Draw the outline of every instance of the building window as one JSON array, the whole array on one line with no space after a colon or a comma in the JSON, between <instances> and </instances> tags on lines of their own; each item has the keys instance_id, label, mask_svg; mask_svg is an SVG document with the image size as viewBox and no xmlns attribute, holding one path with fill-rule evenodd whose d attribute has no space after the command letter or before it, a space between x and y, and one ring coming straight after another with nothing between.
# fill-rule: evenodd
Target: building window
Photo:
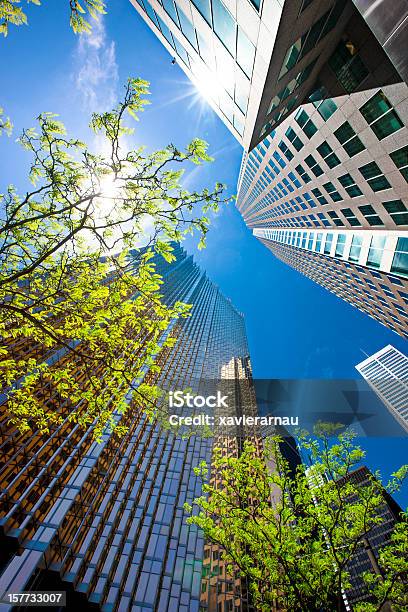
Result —
<instances>
[{"instance_id":1,"label":"building window","mask_svg":"<svg viewBox=\"0 0 408 612\"><path fill-rule=\"evenodd\" d=\"M324 248L324 254L329 255L330 255L331 251L332 244L333 238L333 234L329 233L326 236L326 238Z\"/></svg>"},{"instance_id":2,"label":"building window","mask_svg":"<svg viewBox=\"0 0 408 612\"><path fill-rule=\"evenodd\" d=\"M233 57L235 57L236 51L236 23L231 14L220 0L212 0L214 30L218 37Z\"/></svg>"},{"instance_id":3,"label":"building window","mask_svg":"<svg viewBox=\"0 0 408 612\"><path fill-rule=\"evenodd\" d=\"M344 234L339 234L337 240L335 251L335 256L338 257L342 257L344 252L346 241L346 235Z\"/></svg>"},{"instance_id":4,"label":"building window","mask_svg":"<svg viewBox=\"0 0 408 612\"><path fill-rule=\"evenodd\" d=\"M338 45L328 62L337 79L347 93L353 93L368 75L369 71L362 60L355 45L349 40L342 40Z\"/></svg>"},{"instance_id":5,"label":"building window","mask_svg":"<svg viewBox=\"0 0 408 612\"><path fill-rule=\"evenodd\" d=\"M328 203L327 199L325 197L322 193L319 188L314 188L313 187L312 192L315 196L321 205L324 205Z\"/></svg>"},{"instance_id":6,"label":"building window","mask_svg":"<svg viewBox=\"0 0 408 612\"><path fill-rule=\"evenodd\" d=\"M163 0L163 6L167 14L168 14L178 27L180 27L177 13L173 0Z\"/></svg>"},{"instance_id":7,"label":"building window","mask_svg":"<svg viewBox=\"0 0 408 612\"><path fill-rule=\"evenodd\" d=\"M384 236L373 236L371 240L367 261L367 265L374 268L380 268L383 253L386 239Z\"/></svg>"},{"instance_id":8,"label":"building window","mask_svg":"<svg viewBox=\"0 0 408 612\"><path fill-rule=\"evenodd\" d=\"M250 80L252 76L255 54L255 47L240 27L238 27L237 46L237 61L239 65L248 77Z\"/></svg>"},{"instance_id":9,"label":"building window","mask_svg":"<svg viewBox=\"0 0 408 612\"><path fill-rule=\"evenodd\" d=\"M393 161L404 177L408 183L408 145L391 153L390 152L390 156Z\"/></svg>"},{"instance_id":10,"label":"building window","mask_svg":"<svg viewBox=\"0 0 408 612\"><path fill-rule=\"evenodd\" d=\"M288 48L280 71L278 79L280 79L289 71L308 53L331 31L336 24L338 19L342 12L344 7L344 0L337 0L333 7L329 10L313 24L311 28L307 31L293 44Z\"/></svg>"},{"instance_id":11,"label":"building window","mask_svg":"<svg viewBox=\"0 0 408 612\"><path fill-rule=\"evenodd\" d=\"M352 199L353 198L362 195L362 191L360 189L356 184L355 181L349 173L337 178L338 180L345 189Z\"/></svg>"},{"instance_id":12,"label":"building window","mask_svg":"<svg viewBox=\"0 0 408 612\"><path fill-rule=\"evenodd\" d=\"M190 20L180 8L180 7L177 8L182 31L185 36L193 47L198 51L198 47L197 40L194 28Z\"/></svg>"},{"instance_id":13,"label":"building window","mask_svg":"<svg viewBox=\"0 0 408 612\"><path fill-rule=\"evenodd\" d=\"M406 205L400 199L394 200L381 203L391 217L395 224L399 226L408 225L408 214Z\"/></svg>"},{"instance_id":14,"label":"building window","mask_svg":"<svg viewBox=\"0 0 408 612\"><path fill-rule=\"evenodd\" d=\"M359 110L376 135L379 140L381 140L386 137L395 132L403 127L403 123L387 98L382 91L379 91L365 104Z\"/></svg>"},{"instance_id":15,"label":"building window","mask_svg":"<svg viewBox=\"0 0 408 612\"><path fill-rule=\"evenodd\" d=\"M310 155L305 158L306 165L307 164L313 173L316 177L320 176L324 173L321 167L312 155Z\"/></svg>"},{"instance_id":16,"label":"building window","mask_svg":"<svg viewBox=\"0 0 408 612\"><path fill-rule=\"evenodd\" d=\"M332 211L328 211L327 215L328 214L334 222L335 225L340 227L344 227L344 223L342 222L337 213L338 212Z\"/></svg>"},{"instance_id":17,"label":"building window","mask_svg":"<svg viewBox=\"0 0 408 612\"><path fill-rule=\"evenodd\" d=\"M362 243L362 236L357 235L353 235L352 241L351 245L348 259L352 262L357 262L359 261Z\"/></svg>"},{"instance_id":18,"label":"building window","mask_svg":"<svg viewBox=\"0 0 408 612\"><path fill-rule=\"evenodd\" d=\"M323 141L317 148L317 150L327 164L331 169L340 164L340 160L327 142L328 141Z\"/></svg>"},{"instance_id":19,"label":"building window","mask_svg":"<svg viewBox=\"0 0 408 612\"><path fill-rule=\"evenodd\" d=\"M341 209L341 211L344 216L347 220L351 226L361 226L360 222L355 215L355 213L349 208L344 208L346 209Z\"/></svg>"},{"instance_id":20,"label":"building window","mask_svg":"<svg viewBox=\"0 0 408 612\"><path fill-rule=\"evenodd\" d=\"M323 100L313 101L312 102L323 119L326 121L331 117L338 108L335 102L331 98L327 98Z\"/></svg>"},{"instance_id":21,"label":"building window","mask_svg":"<svg viewBox=\"0 0 408 612\"><path fill-rule=\"evenodd\" d=\"M321 249L322 241L322 233L318 233L316 237L315 251L320 253Z\"/></svg>"},{"instance_id":22,"label":"building window","mask_svg":"<svg viewBox=\"0 0 408 612\"><path fill-rule=\"evenodd\" d=\"M304 147L303 143L297 135L295 131L290 127L286 130L285 134L288 139L293 145L296 150L299 151Z\"/></svg>"},{"instance_id":23,"label":"building window","mask_svg":"<svg viewBox=\"0 0 408 612\"><path fill-rule=\"evenodd\" d=\"M310 182L311 180L310 176L309 176L305 170L302 165L298 164L295 168L299 175L303 180L306 183Z\"/></svg>"},{"instance_id":24,"label":"building window","mask_svg":"<svg viewBox=\"0 0 408 612\"><path fill-rule=\"evenodd\" d=\"M408 277L408 238L402 237L397 239L398 240L391 268L391 272L397 273Z\"/></svg>"},{"instance_id":25,"label":"building window","mask_svg":"<svg viewBox=\"0 0 408 612\"><path fill-rule=\"evenodd\" d=\"M379 167L375 162L371 162L359 168L359 171L370 186L375 192L390 188L391 186Z\"/></svg>"},{"instance_id":26,"label":"building window","mask_svg":"<svg viewBox=\"0 0 408 612\"><path fill-rule=\"evenodd\" d=\"M336 189L332 182L328 182L324 184L323 185L323 186L330 196L332 200L336 202L339 201L344 200Z\"/></svg>"},{"instance_id":27,"label":"building window","mask_svg":"<svg viewBox=\"0 0 408 612\"><path fill-rule=\"evenodd\" d=\"M335 132L334 130L334 135L346 151L350 158L354 156L365 149L364 145L353 129L350 124L346 120Z\"/></svg>"},{"instance_id":28,"label":"building window","mask_svg":"<svg viewBox=\"0 0 408 612\"><path fill-rule=\"evenodd\" d=\"M295 117L295 119L298 124L309 139L317 132L317 128L306 112L300 108Z\"/></svg>"},{"instance_id":29,"label":"building window","mask_svg":"<svg viewBox=\"0 0 408 612\"><path fill-rule=\"evenodd\" d=\"M383 221L382 220L376 212L372 205L368 204L369 205L358 206L359 209L368 222L370 226L380 226L384 225Z\"/></svg>"},{"instance_id":30,"label":"building window","mask_svg":"<svg viewBox=\"0 0 408 612\"><path fill-rule=\"evenodd\" d=\"M193 3L200 13L211 27L212 27L211 9L210 4L210 0L191 0L194 2ZM164 4L164 0L163 0L163 4Z\"/></svg>"},{"instance_id":31,"label":"building window","mask_svg":"<svg viewBox=\"0 0 408 612\"><path fill-rule=\"evenodd\" d=\"M288 160L289 161L291 161L292 160L294 156L293 154L287 145L282 141L280 141L278 145L278 146Z\"/></svg>"}]
</instances>

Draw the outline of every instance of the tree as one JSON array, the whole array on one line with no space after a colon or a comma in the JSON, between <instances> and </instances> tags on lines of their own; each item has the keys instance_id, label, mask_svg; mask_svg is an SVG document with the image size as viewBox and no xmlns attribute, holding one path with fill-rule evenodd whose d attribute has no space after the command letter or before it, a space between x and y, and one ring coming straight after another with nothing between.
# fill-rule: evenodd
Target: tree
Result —
<instances>
[{"instance_id":1,"label":"tree","mask_svg":"<svg viewBox=\"0 0 408 612\"><path fill-rule=\"evenodd\" d=\"M174 343L174 333L164 339L169 324L178 318L188 316L189 306L180 303L164 304L160 292L161 279L151 261L153 249L170 262L174 259L169 241L181 241L186 233L198 230L202 247L209 224L207 211L217 211L223 189L218 183L213 191L189 192L181 186L182 166L210 161L206 143L196 138L183 152L173 145L147 155L142 147L129 150L124 146L133 133L124 120L129 114L135 119L146 103L148 84L143 80L129 79L124 98L112 111L92 115L91 128L97 135L102 153L94 153L83 142L68 137L64 126L55 115L46 113L39 116L37 129L24 130L19 141L31 156L30 179L34 187L21 196L12 185L3 196L0 232L0 334L2 341L0 352L0 381L6 392L11 422L23 432L34 427L45 433L67 419L86 427L93 426L95 439L99 439L106 425L123 434L120 416L128 411L135 393L143 409L152 416L157 413L158 390L154 383L159 356ZM132 253L132 263L127 255L143 239L144 248ZM147 367L151 381L144 376Z\"/></svg>"},{"instance_id":2,"label":"tree","mask_svg":"<svg viewBox=\"0 0 408 612\"><path fill-rule=\"evenodd\" d=\"M200 526L209 540L222 546L231 573L234 566L248 579L256 608L262 611L283 610L311 612L341 609L341 591L349 586L348 563L374 527L381 522L380 510L384 502L383 489L377 473L363 486L349 477L353 469L363 457L363 452L353 441L353 433L342 433L333 441L334 428L321 425L317 437L301 436L301 444L312 457L313 467L308 470L301 464L293 476L280 450L278 437L270 438L262 456L251 442L246 442L240 457L223 456L218 448L213 455L212 473L217 475L218 486L208 483L208 467L203 463L195 471L203 480L204 495L194 501L194 507L186 505L186 510L192 514L187 522ZM382 551L377 561L386 578L370 572L366 577L376 603L363 603L352 609L372 611L386 610L382 606L391 600L395 612L406 610L408 605L407 580L408 571L407 540L408 515L404 513L390 543ZM388 489L395 492L408 470L406 466L392 476ZM268 470L265 466L273 460L275 470Z\"/></svg>"},{"instance_id":3,"label":"tree","mask_svg":"<svg viewBox=\"0 0 408 612\"><path fill-rule=\"evenodd\" d=\"M94 20L100 15L105 13L105 2L102 0L66 0L70 13L70 25L75 33L89 33L91 30L91 25L84 16L88 13ZM0 33L7 37L9 24L18 26L27 24L27 16L21 5L22 0L0 0ZM37 5L41 5L40 0L26 0L26 4L31 3Z\"/></svg>"}]
</instances>

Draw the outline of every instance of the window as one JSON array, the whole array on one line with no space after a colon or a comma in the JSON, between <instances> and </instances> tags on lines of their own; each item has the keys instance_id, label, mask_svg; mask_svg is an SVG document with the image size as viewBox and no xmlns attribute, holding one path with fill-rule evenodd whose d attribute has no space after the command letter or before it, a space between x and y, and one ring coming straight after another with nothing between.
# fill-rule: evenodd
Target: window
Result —
<instances>
[{"instance_id":1,"label":"window","mask_svg":"<svg viewBox=\"0 0 408 612\"><path fill-rule=\"evenodd\" d=\"M315 176L317 177L323 174L323 171L321 167L312 155L310 155L305 158L306 165L307 164Z\"/></svg>"},{"instance_id":2,"label":"window","mask_svg":"<svg viewBox=\"0 0 408 612\"><path fill-rule=\"evenodd\" d=\"M287 145L282 141L280 141L278 145L278 146L288 160L289 161L291 161L292 160L294 156L293 154Z\"/></svg>"},{"instance_id":3,"label":"window","mask_svg":"<svg viewBox=\"0 0 408 612\"><path fill-rule=\"evenodd\" d=\"M328 214L334 222L335 225L340 227L344 227L344 223L342 222L337 213L338 212L332 211L328 211L327 215Z\"/></svg>"},{"instance_id":4,"label":"window","mask_svg":"<svg viewBox=\"0 0 408 612\"><path fill-rule=\"evenodd\" d=\"M387 98L382 91L379 91L365 104L359 110L376 135L379 140L381 140L386 137L395 132L403 127L403 124L398 115Z\"/></svg>"},{"instance_id":5,"label":"window","mask_svg":"<svg viewBox=\"0 0 408 612\"><path fill-rule=\"evenodd\" d=\"M296 177L293 172L289 172L288 176L295 186L295 187L299 188L301 187L301 183L300 182Z\"/></svg>"},{"instance_id":6,"label":"window","mask_svg":"<svg viewBox=\"0 0 408 612\"><path fill-rule=\"evenodd\" d=\"M406 146L389 154L391 158L404 177L408 183L408 146Z\"/></svg>"},{"instance_id":7,"label":"window","mask_svg":"<svg viewBox=\"0 0 408 612\"><path fill-rule=\"evenodd\" d=\"M315 250L316 252L320 252L321 251L322 237L322 233L318 233L316 237L316 241Z\"/></svg>"},{"instance_id":8,"label":"window","mask_svg":"<svg viewBox=\"0 0 408 612\"><path fill-rule=\"evenodd\" d=\"M176 9L173 0L163 0L163 6L168 15L170 16L172 20L176 23L177 27L181 27L179 25L179 21Z\"/></svg>"},{"instance_id":9,"label":"window","mask_svg":"<svg viewBox=\"0 0 408 612\"><path fill-rule=\"evenodd\" d=\"M332 244L333 238L333 234L329 233L326 236L326 238L324 248L324 254L330 255L331 251Z\"/></svg>"},{"instance_id":10,"label":"window","mask_svg":"<svg viewBox=\"0 0 408 612\"><path fill-rule=\"evenodd\" d=\"M321 205L324 205L328 203L327 199L325 197L322 193L319 188L314 188L313 187L312 192L315 196Z\"/></svg>"},{"instance_id":11,"label":"window","mask_svg":"<svg viewBox=\"0 0 408 612\"><path fill-rule=\"evenodd\" d=\"M212 27L211 11L210 4L210 0L193 0L193 3L196 7L200 13L211 27ZM164 5L165 0L163 2Z\"/></svg>"},{"instance_id":12,"label":"window","mask_svg":"<svg viewBox=\"0 0 408 612\"><path fill-rule=\"evenodd\" d=\"M397 273L406 276L408 275L408 238L402 237L397 239L398 240L391 268L391 272Z\"/></svg>"},{"instance_id":13,"label":"window","mask_svg":"<svg viewBox=\"0 0 408 612\"><path fill-rule=\"evenodd\" d=\"M303 109L299 109L295 117L295 119L298 124L309 139L317 132L317 128L314 123L310 120L308 115Z\"/></svg>"},{"instance_id":14,"label":"window","mask_svg":"<svg viewBox=\"0 0 408 612\"><path fill-rule=\"evenodd\" d=\"M395 224L399 226L404 225L408 225L408 214L406 205L400 199L394 200L381 203L393 220Z\"/></svg>"},{"instance_id":15,"label":"window","mask_svg":"<svg viewBox=\"0 0 408 612\"><path fill-rule=\"evenodd\" d=\"M180 8L180 7L177 8L181 26L181 30L188 40L193 47L198 51L197 39L196 37L195 30L190 20Z\"/></svg>"},{"instance_id":16,"label":"window","mask_svg":"<svg viewBox=\"0 0 408 612\"><path fill-rule=\"evenodd\" d=\"M349 173L337 178L338 180L343 187L344 187L346 191L350 196L352 198L362 195L362 191L360 189L355 183L355 181Z\"/></svg>"},{"instance_id":17,"label":"window","mask_svg":"<svg viewBox=\"0 0 408 612\"><path fill-rule=\"evenodd\" d=\"M214 30L221 41L231 54L235 57L236 45L236 23L232 16L221 1L222 0L212 0Z\"/></svg>"},{"instance_id":18,"label":"window","mask_svg":"<svg viewBox=\"0 0 408 612\"><path fill-rule=\"evenodd\" d=\"M340 164L340 160L327 142L328 141L323 141L317 148L317 150L329 167L329 168L333 168Z\"/></svg>"},{"instance_id":19,"label":"window","mask_svg":"<svg viewBox=\"0 0 408 612\"><path fill-rule=\"evenodd\" d=\"M359 261L362 243L362 236L357 235L353 235L352 241L351 245L348 259L352 262L357 262Z\"/></svg>"},{"instance_id":20,"label":"window","mask_svg":"<svg viewBox=\"0 0 408 612\"><path fill-rule=\"evenodd\" d=\"M338 0L334 5L331 10L327 11L322 17L315 22L311 28L307 31L293 44L288 48L278 78L280 79L290 70L326 36L329 31L334 27L344 7L344 0Z\"/></svg>"},{"instance_id":21,"label":"window","mask_svg":"<svg viewBox=\"0 0 408 612\"><path fill-rule=\"evenodd\" d=\"M379 226L384 225L384 224L382 220L371 205L367 205L359 206L358 208L363 215L371 226Z\"/></svg>"},{"instance_id":22,"label":"window","mask_svg":"<svg viewBox=\"0 0 408 612\"><path fill-rule=\"evenodd\" d=\"M383 236L373 236L371 240L367 261L368 266L376 268L380 268L382 256L384 249L386 238Z\"/></svg>"},{"instance_id":23,"label":"window","mask_svg":"<svg viewBox=\"0 0 408 612\"><path fill-rule=\"evenodd\" d=\"M370 186L375 192L390 188L391 186L379 167L375 162L371 162L359 168L359 171Z\"/></svg>"},{"instance_id":24,"label":"window","mask_svg":"<svg viewBox=\"0 0 408 612\"><path fill-rule=\"evenodd\" d=\"M342 257L344 252L346 241L346 235L344 234L339 234L337 240L335 251L335 256L338 257Z\"/></svg>"},{"instance_id":25,"label":"window","mask_svg":"<svg viewBox=\"0 0 408 612\"><path fill-rule=\"evenodd\" d=\"M240 66L248 77L251 78L252 74L255 55L255 47L240 27L238 27L237 46L237 61Z\"/></svg>"},{"instance_id":26,"label":"window","mask_svg":"<svg viewBox=\"0 0 408 612\"><path fill-rule=\"evenodd\" d=\"M317 101L313 101L313 103L322 118L326 121L331 117L338 108L335 102L330 98L325 98L327 99Z\"/></svg>"},{"instance_id":27,"label":"window","mask_svg":"<svg viewBox=\"0 0 408 612\"><path fill-rule=\"evenodd\" d=\"M359 56L356 46L349 40L342 40L338 45L336 49L329 59L328 64L336 76L337 79L347 93L351 93L355 91L360 84L362 83L369 73L367 68Z\"/></svg>"},{"instance_id":28,"label":"window","mask_svg":"<svg viewBox=\"0 0 408 612\"><path fill-rule=\"evenodd\" d=\"M286 164L282 157L280 155L277 151L274 151L273 154L274 159L276 160L281 167L281 168L285 168Z\"/></svg>"},{"instance_id":29,"label":"window","mask_svg":"<svg viewBox=\"0 0 408 612\"><path fill-rule=\"evenodd\" d=\"M300 139L296 134L296 133L290 126L285 133L285 134L288 139L293 145L297 151L299 151L304 147L303 143Z\"/></svg>"},{"instance_id":30,"label":"window","mask_svg":"<svg viewBox=\"0 0 408 612\"><path fill-rule=\"evenodd\" d=\"M299 164L299 165L295 167L295 169L306 184L307 183L311 181L311 179L309 175L308 175L302 165Z\"/></svg>"},{"instance_id":31,"label":"window","mask_svg":"<svg viewBox=\"0 0 408 612\"><path fill-rule=\"evenodd\" d=\"M344 208L346 209L341 209L341 211L344 216L347 220L351 226L361 226L360 222L355 215L355 213L349 208Z\"/></svg>"},{"instance_id":32,"label":"window","mask_svg":"<svg viewBox=\"0 0 408 612\"><path fill-rule=\"evenodd\" d=\"M323 186L334 202L335 201L339 201L344 200L336 189L332 182L328 182L324 184L323 185Z\"/></svg>"},{"instance_id":33,"label":"window","mask_svg":"<svg viewBox=\"0 0 408 612\"><path fill-rule=\"evenodd\" d=\"M365 149L365 147L359 137L356 135L354 130L346 120L337 130L334 131L334 135L346 151L350 157L352 157L360 152Z\"/></svg>"}]
</instances>

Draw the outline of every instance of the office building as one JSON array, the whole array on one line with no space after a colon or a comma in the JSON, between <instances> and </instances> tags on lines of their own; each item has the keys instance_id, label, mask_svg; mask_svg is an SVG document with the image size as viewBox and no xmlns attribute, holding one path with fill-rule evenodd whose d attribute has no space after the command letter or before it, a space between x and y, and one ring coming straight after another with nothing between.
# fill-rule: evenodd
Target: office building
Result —
<instances>
[{"instance_id":1,"label":"office building","mask_svg":"<svg viewBox=\"0 0 408 612\"><path fill-rule=\"evenodd\" d=\"M344 591L344 602L347 612L355 609L355 605L361 602L372 600L370 590L366 585L363 576L367 572L378 573L379 569L378 559L382 548L388 544L396 524L400 519L402 511L400 507L387 491L383 490L383 503L378 507L377 514L382 520L370 529L366 537L362 538L356 551L346 568L349 574L351 586ZM358 487L368 486L373 476L367 467L363 466L353 471L346 477L338 481L340 485L347 480ZM384 606L384 610L391 609Z\"/></svg>"},{"instance_id":2,"label":"office building","mask_svg":"<svg viewBox=\"0 0 408 612\"><path fill-rule=\"evenodd\" d=\"M278 258L403 336L407 337L408 263L408 88L404 83L305 104L292 116L284 121L252 151L244 156L240 177L237 206L249 228Z\"/></svg>"},{"instance_id":3,"label":"office building","mask_svg":"<svg viewBox=\"0 0 408 612\"><path fill-rule=\"evenodd\" d=\"M400 424L404 430L408 432L408 357L390 345L388 345L355 366L357 370L363 377L389 410L393 416Z\"/></svg>"},{"instance_id":4,"label":"office building","mask_svg":"<svg viewBox=\"0 0 408 612\"><path fill-rule=\"evenodd\" d=\"M210 462L214 440L227 452L237 452L240 443L234 431L215 431L216 438L195 435L184 438L150 420L143 411L143 402L136 393L129 411L121 418L128 429L122 438L105 431L100 444L92 439L92 426L85 430L69 420L70 411L77 409L67 399L64 404L51 386L40 386L37 393L44 408L59 402L65 419L61 425L51 425L49 435L43 436L35 431L23 435L9 421L6 403L3 398L0 433L3 461L0 473L1 570L0 593L39 590L67 591L69 608L109 610L197 612L201 603L207 606L211 595L215 611L220 601L225 609L250 610L246 586L241 578L228 575L224 567L216 573L205 573L204 544L202 533L195 525L187 525L183 505L201 494L201 483L192 470L203 460ZM212 283L180 246L174 246L176 260L170 263L155 255L156 269L164 278L162 293L167 304L180 300L194 304L191 316L175 322L171 331L177 339L174 347L164 349L157 360L162 369L159 374L147 372L147 379L168 390L204 387L219 378L227 379L233 391L237 383L246 381L245 392L232 393L231 413L256 411L243 317Z\"/></svg>"},{"instance_id":5,"label":"office building","mask_svg":"<svg viewBox=\"0 0 408 612\"><path fill-rule=\"evenodd\" d=\"M408 44L408 15L405 3L376 3L375 10L369 10L363 0L234 0L129 0L196 86L203 94L245 150L250 150L311 96L315 100L373 88L408 80L407 62L403 50Z\"/></svg>"}]
</instances>

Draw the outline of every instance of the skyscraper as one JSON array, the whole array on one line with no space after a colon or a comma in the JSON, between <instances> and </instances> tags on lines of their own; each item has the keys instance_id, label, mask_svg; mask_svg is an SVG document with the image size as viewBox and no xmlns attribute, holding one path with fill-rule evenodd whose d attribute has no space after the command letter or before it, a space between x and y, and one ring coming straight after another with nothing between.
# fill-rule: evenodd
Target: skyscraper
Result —
<instances>
[{"instance_id":1,"label":"skyscraper","mask_svg":"<svg viewBox=\"0 0 408 612\"><path fill-rule=\"evenodd\" d=\"M363 377L378 396L401 426L408 432L408 357L390 345L386 346L357 365L356 369Z\"/></svg>"},{"instance_id":2,"label":"skyscraper","mask_svg":"<svg viewBox=\"0 0 408 612\"><path fill-rule=\"evenodd\" d=\"M405 3L397 2L385 8L381 2L368 8L363 0L164 0L131 0L133 5L185 72L205 96L233 134L243 145L245 150L250 150L311 96L315 99L321 99L322 95L332 97L408 80L408 69L403 50L408 44L408 22Z\"/></svg>"},{"instance_id":3,"label":"skyscraper","mask_svg":"<svg viewBox=\"0 0 408 612\"><path fill-rule=\"evenodd\" d=\"M363 576L366 572L379 573L378 559L382 548L390 543L390 538L397 522L401 520L400 516L403 511L387 491L382 491L383 502L378 508L376 512L382 521L372 527L361 541L347 567L350 578L350 587L344 593L344 601L347 612L353 609L358 602L370 601L371 597L370 591L365 582ZM359 487L368 486L373 476L370 471L365 465L349 473L347 477L337 480L340 485L347 481ZM384 611L392 609L386 605L383 606Z\"/></svg>"},{"instance_id":4,"label":"skyscraper","mask_svg":"<svg viewBox=\"0 0 408 612\"><path fill-rule=\"evenodd\" d=\"M186 525L183 505L201 494L201 484L193 470L203 459L210 462L213 439L196 435L184 438L150 420L143 411L143 400L132 399L132 408L123 418L128 430L122 438L105 431L101 444L92 440L92 427L85 431L69 421L69 412L77 408L66 401L63 425L53 426L45 438L35 431L24 436L10 423L3 397L1 424L1 441L4 460L0 473L1 568L0 595L27 590L67 590L69 605L106 610L198 611L200 602L207 603L206 580L211 579L214 606L221 598L242 611L247 604L246 586L240 578L229 577L224 569L215 575L204 575L204 537L195 525ZM176 260L169 264L156 255L157 272L162 273L164 301L169 304L181 299L194 305L191 317L176 322L171 331L177 340L174 347L165 349L159 356L160 374L147 373L148 378L167 390L185 389L226 377L234 389L235 380L247 381L247 395L235 394L231 412L250 409L255 410L250 364L243 317L212 283L180 246L174 245ZM236 452L239 443L233 433L218 433L216 441L229 452ZM59 400L54 389L46 386L37 389L44 407Z\"/></svg>"},{"instance_id":5,"label":"skyscraper","mask_svg":"<svg viewBox=\"0 0 408 612\"><path fill-rule=\"evenodd\" d=\"M408 87L403 83L311 102L302 106L296 113L284 121L249 154L245 154L240 175L237 205L246 223L260 240L280 259L403 336L407 338L408 214Z\"/></svg>"}]
</instances>

